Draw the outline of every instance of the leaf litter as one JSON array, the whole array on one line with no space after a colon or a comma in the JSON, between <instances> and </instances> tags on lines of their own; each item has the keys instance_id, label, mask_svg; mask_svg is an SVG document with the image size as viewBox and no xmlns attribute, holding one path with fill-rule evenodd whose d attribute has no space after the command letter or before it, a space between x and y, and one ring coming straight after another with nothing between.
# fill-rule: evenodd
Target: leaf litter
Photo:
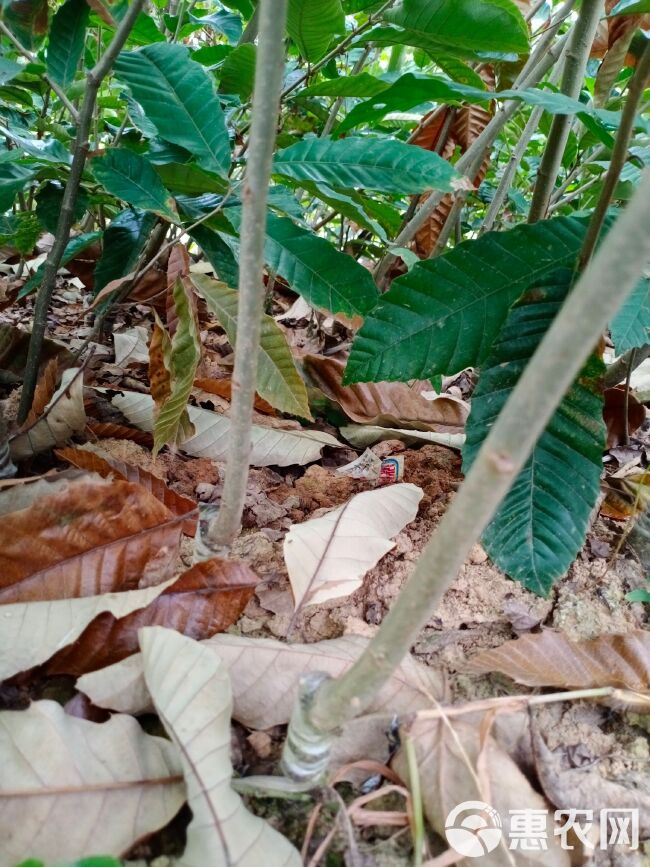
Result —
<instances>
[{"instance_id":1,"label":"leaf litter","mask_svg":"<svg viewBox=\"0 0 650 867\"><path fill-rule=\"evenodd\" d=\"M71 465L82 468L82 475L52 483L46 474L47 492L9 510L8 532L16 511L33 509L43 496L72 496L76 486L132 484L161 523L148 529L140 522L130 536L140 559L129 573L129 556L120 555L112 574L98 564L95 540L37 564L38 534L24 540L30 558L4 589L17 597L1 606L6 617L20 606L32 625L43 615L57 623L56 608L77 580L67 564L82 562L87 589L67 601L69 615L63 635L43 636L26 656L11 651L0 698L9 708L16 695L36 699L35 710L61 674L77 676L78 698L85 688L96 703L123 712L110 721L131 720L130 714L156 707L175 744L183 737L164 721L169 698L159 675L144 676L137 631L166 656L165 630L189 658L208 647L216 678L220 659L229 673L234 695L232 759L238 773L266 773L276 763L299 672L333 663L332 675L377 631L461 479L459 452L464 407L452 393L455 427L441 432L450 448L433 442L431 406L413 401L427 421L419 426L411 413L399 418L399 399L377 412L368 403L342 417L307 425L275 416L263 402L255 419L267 438L285 431L311 445L283 461L271 450L251 472L242 532L233 549L247 575L192 572L190 550L196 501L218 502L223 482L223 452L171 449L152 457L150 433L154 426L132 410L147 397L147 366L141 354L112 366L102 351L79 379L87 426L73 416L67 434L46 429L44 447L28 445L21 455L23 476ZM429 710L503 696L528 695L530 688L496 672L494 660L478 674L480 660L492 653L507 655L512 640L534 642L573 641L629 641L647 626L643 605L626 601L627 592L644 586L644 572L627 549L617 550L619 530L609 517L597 517L584 550L548 600L533 595L496 569L478 544L396 676L400 686L347 726L332 763L354 788L375 779L369 770L346 769L361 759L389 764L409 784L404 738L414 739L427 819L440 835L445 806L454 800L481 795L502 806L499 793L506 788L527 806L572 807L577 784L586 806L647 805L648 727L643 707L568 701L537 708L531 718L515 711L482 718L479 711L445 722L425 718ZM422 490L416 516L392 536L390 549L347 596L308 603L296 614L283 548L287 535L364 496L390 495L391 486L377 489L375 480L339 474L337 468L354 461L365 447L379 460L399 457L403 463L402 483ZM227 426L230 392L230 346L218 330L201 331L204 348L189 414L209 413L211 425ZM331 336L308 336L300 320L280 322L299 363L303 351L321 354ZM280 817L254 798L254 809L300 845L308 815L297 808ZM167 822L187 796L180 783L182 748L165 741L177 794L157 827ZM118 331L141 336L153 324L144 307L133 306L118 314ZM155 543L146 558L146 533L168 524L176 529L166 562ZM59 316L53 335L72 346L81 331L71 318ZM177 840L166 850L190 865L196 857ZM402 743L396 754L391 738L394 711L400 714ZM78 701L83 724L91 727L98 707ZM133 851L146 856L160 851L157 835ZM634 465L644 430L630 434ZM131 593L146 594L131 612L124 606ZM113 574L122 574L127 582L111 592ZM90 523L98 508L84 496ZM329 830L331 819L316 825L321 838ZM643 672L631 686L646 691ZM157 813L146 807L145 819L152 823ZM117 854L122 854L137 838L133 835ZM335 322L331 334L344 333ZM290 644L285 640L294 617Z\"/></svg>"}]
</instances>

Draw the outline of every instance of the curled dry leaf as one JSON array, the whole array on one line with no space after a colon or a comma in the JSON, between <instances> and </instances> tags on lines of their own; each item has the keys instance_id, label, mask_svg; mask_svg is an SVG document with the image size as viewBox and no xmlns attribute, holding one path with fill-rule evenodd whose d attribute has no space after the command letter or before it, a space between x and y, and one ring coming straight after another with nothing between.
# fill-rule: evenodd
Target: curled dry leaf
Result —
<instances>
[{"instance_id":1,"label":"curled dry leaf","mask_svg":"<svg viewBox=\"0 0 650 867\"><path fill-rule=\"evenodd\" d=\"M134 362L147 363L149 360L148 344L149 340L148 330L143 326L135 326L122 332L117 332L113 334L114 339L115 361L117 365L124 366Z\"/></svg>"},{"instance_id":2,"label":"curled dry leaf","mask_svg":"<svg viewBox=\"0 0 650 867\"><path fill-rule=\"evenodd\" d=\"M292 430L269 428L253 425L252 432L252 450L249 462L254 466L279 466L302 465L318 460L324 446L343 447L343 444L327 433L301 429ZM225 460L230 429L230 420L225 416L189 405L188 414L196 433L178 447L189 455L217 460ZM113 397L113 402L132 424L146 431L153 431L153 401L148 395L123 391Z\"/></svg>"},{"instance_id":3,"label":"curled dry leaf","mask_svg":"<svg viewBox=\"0 0 650 867\"><path fill-rule=\"evenodd\" d=\"M47 664L48 673L62 673L78 675L113 664L138 651L137 631L143 627L160 626L175 630L194 639L206 639L228 628L238 619L253 593L258 580L254 572L242 562L214 558L194 565L181 575L146 607L118 619L108 612L97 617L85 630L75 642L59 652Z\"/></svg>"},{"instance_id":4,"label":"curled dry leaf","mask_svg":"<svg viewBox=\"0 0 650 867\"><path fill-rule=\"evenodd\" d=\"M251 729L265 729L288 722L302 675L314 671L323 671L335 678L347 670L368 644L368 640L357 636L348 636L307 644L290 644L270 639L253 639L241 636L225 634L215 636L201 644L222 659L231 676L234 702L233 717ZM144 682L141 656L135 655L115 665L83 676L76 685L97 706L136 714L151 707L151 702ZM444 685L440 673L415 661L407 655L366 711L369 715L383 712L402 714L432 706L432 696L439 700L444 699Z\"/></svg>"},{"instance_id":5,"label":"curled dry leaf","mask_svg":"<svg viewBox=\"0 0 650 867\"><path fill-rule=\"evenodd\" d=\"M112 438L132 441L144 447L149 448L153 448L153 437L151 433L117 423L96 421L91 419L87 425L89 431L95 436L100 439L112 439Z\"/></svg>"},{"instance_id":6,"label":"curled dry leaf","mask_svg":"<svg viewBox=\"0 0 650 867\"><path fill-rule=\"evenodd\" d=\"M218 396L230 401L232 398L232 380L228 379L212 379L200 378L195 380L194 385L195 387L207 392ZM275 410L269 403L256 394L254 401L254 409L264 414L275 415Z\"/></svg>"},{"instance_id":7,"label":"curled dry leaf","mask_svg":"<svg viewBox=\"0 0 650 867\"><path fill-rule=\"evenodd\" d=\"M68 715L58 703L39 700L23 711L0 712L0 751L3 769L0 781L0 867L11 867L27 858L42 859L49 864L71 862L98 853L120 856L140 839L166 825L180 808L186 797L180 764L175 747L165 739L146 735L134 718L116 715L101 725Z\"/></svg>"},{"instance_id":8,"label":"curled dry leaf","mask_svg":"<svg viewBox=\"0 0 650 867\"><path fill-rule=\"evenodd\" d=\"M134 483L144 488L165 505L172 515L178 516L193 512L197 507L196 501L182 495L167 486L162 479L137 466L130 465L107 454L103 456L87 448L69 448L56 449L55 454L61 459L78 468L97 473L104 478L113 478ZM183 530L188 535L194 535L196 528L196 518L191 518L184 523Z\"/></svg>"},{"instance_id":9,"label":"curled dry leaf","mask_svg":"<svg viewBox=\"0 0 650 867\"><path fill-rule=\"evenodd\" d=\"M646 420L646 407L632 394L627 395L627 424L626 426L625 386L618 386L613 388L606 389L604 393L605 402L603 411L603 415L607 429L607 448L614 448L625 443L625 431L630 435L633 434Z\"/></svg>"},{"instance_id":10,"label":"curled dry leaf","mask_svg":"<svg viewBox=\"0 0 650 867\"><path fill-rule=\"evenodd\" d=\"M409 444L420 442L433 443L460 450L465 442L465 434L459 433L444 433L379 427L367 425L355 425L342 426L339 433L356 448L366 448L385 440L399 440Z\"/></svg>"},{"instance_id":11,"label":"curled dry leaf","mask_svg":"<svg viewBox=\"0 0 650 867\"><path fill-rule=\"evenodd\" d=\"M361 586L363 576L396 544L390 540L415 518L423 492L418 486L411 484L395 484L390 486L357 494L342 506L320 517L292 526L284 539L283 551L296 606L326 601L330 599L348 595Z\"/></svg>"},{"instance_id":12,"label":"curled dry leaf","mask_svg":"<svg viewBox=\"0 0 650 867\"><path fill-rule=\"evenodd\" d=\"M341 383L345 367L344 361L324 356L308 355L302 360L314 384L331 400L337 403L348 417L355 422L383 427L410 428L421 430L454 433L462 432L470 407L465 401L444 395L429 401L422 396L422 391L431 391L431 385L427 380L408 384L400 382L359 383L344 387Z\"/></svg>"},{"instance_id":13,"label":"curled dry leaf","mask_svg":"<svg viewBox=\"0 0 650 867\"><path fill-rule=\"evenodd\" d=\"M83 397L83 377L80 369L69 369L64 372L60 386L44 409L44 415L31 428L27 428L10 440L10 451L13 460L22 460L62 444L74 434L82 431L87 423Z\"/></svg>"},{"instance_id":14,"label":"curled dry leaf","mask_svg":"<svg viewBox=\"0 0 650 867\"><path fill-rule=\"evenodd\" d=\"M481 866L492 867L532 867L552 864L556 867L570 867L570 853L562 850L553 832L553 814L544 798L535 791L515 763L483 726L457 720L417 719L409 726L399 732L403 744L406 736L413 739L425 815L436 832L444 838L447 815L456 807L466 802L478 801L490 804L500 815L504 828L502 843L491 851L484 845L483 838L475 832L475 825L470 825L476 848L471 858L458 857L454 863L468 867L479 857ZM507 850L507 838L510 832L511 810L541 810L547 813L547 850ZM409 781L409 767L403 746L395 757L392 767L405 781ZM456 827L471 814L481 810L469 808L458 815Z\"/></svg>"},{"instance_id":15,"label":"curled dry leaf","mask_svg":"<svg viewBox=\"0 0 650 867\"><path fill-rule=\"evenodd\" d=\"M189 276L190 261L188 252L185 246L177 243L171 250L167 264L167 290L165 298L166 310L166 323L169 334L173 337L178 325L178 316L174 299L174 289L177 279L183 281ZM196 312L196 300L191 287L188 283L184 283L184 287L194 311Z\"/></svg>"},{"instance_id":16,"label":"curled dry leaf","mask_svg":"<svg viewBox=\"0 0 650 867\"><path fill-rule=\"evenodd\" d=\"M45 365L37 383L31 408L24 425L21 427L26 428L34 426L55 394L59 366L57 358L51 358Z\"/></svg>"},{"instance_id":17,"label":"curled dry leaf","mask_svg":"<svg viewBox=\"0 0 650 867\"><path fill-rule=\"evenodd\" d=\"M153 565L156 583L168 575L176 560L183 519L173 518L170 512L158 499L141 487L132 483L91 478L34 500L28 508L4 515L0 527L0 604L60 600L83 596L98 596L103 593L137 588ZM1 497L12 497L8 490Z\"/></svg>"},{"instance_id":18,"label":"curled dry leaf","mask_svg":"<svg viewBox=\"0 0 650 867\"><path fill-rule=\"evenodd\" d=\"M502 672L520 683L530 686L546 686L560 688L620 687L640 691L647 690L650 685L650 633L639 631L623 634L604 634L592 640L574 642L562 633L548 629L538 634L529 634L473 657L467 665L467 670L476 673Z\"/></svg>"},{"instance_id":19,"label":"curled dry leaf","mask_svg":"<svg viewBox=\"0 0 650 867\"><path fill-rule=\"evenodd\" d=\"M188 801L193 817L187 831L187 847L178 861L180 867L244 867L301 867L301 857L289 841L265 822L248 811L239 795L231 787L233 769L230 758L232 694L227 669L218 656L205 646L171 631L158 627L140 630L140 639L145 679L158 713L169 735L179 750L188 791Z\"/></svg>"}]
</instances>

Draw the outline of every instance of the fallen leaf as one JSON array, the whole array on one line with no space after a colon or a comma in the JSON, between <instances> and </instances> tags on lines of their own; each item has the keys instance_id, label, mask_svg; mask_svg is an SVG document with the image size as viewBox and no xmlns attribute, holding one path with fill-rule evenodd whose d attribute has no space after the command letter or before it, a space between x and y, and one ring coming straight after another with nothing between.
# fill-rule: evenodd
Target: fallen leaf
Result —
<instances>
[{"instance_id":1,"label":"fallen leaf","mask_svg":"<svg viewBox=\"0 0 650 867\"><path fill-rule=\"evenodd\" d=\"M22 460L62 444L74 434L84 430L86 423L86 416L83 397L83 377L79 369L72 368L64 371L60 387L54 394L44 410L44 415L30 428L23 431L10 439L10 452L13 460Z\"/></svg>"},{"instance_id":2,"label":"fallen leaf","mask_svg":"<svg viewBox=\"0 0 650 867\"><path fill-rule=\"evenodd\" d=\"M239 617L253 594L258 578L245 563L214 558L194 565L182 574L147 606L118 619L108 612L99 616L91 623L75 642L56 654L47 664L48 673L64 673L78 676L113 664L138 651L138 630L143 627L162 626L194 639L206 639L229 628Z\"/></svg>"},{"instance_id":3,"label":"fallen leaf","mask_svg":"<svg viewBox=\"0 0 650 867\"><path fill-rule=\"evenodd\" d=\"M466 665L466 670L476 673L486 673L498 671L527 686L546 686L560 688L620 687L640 691L647 690L650 683L650 632L637 631L624 634L605 634L591 640L574 642L562 633L547 629L538 634L529 634L474 656Z\"/></svg>"},{"instance_id":4,"label":"fallen leaf","mask_svg":"<svg viewBox=\"0 0 650 867\"><path fill-rule=\"evenodd\" d=\"M31 409L22 428L30 428L35 425L56 391L56 384L58 377L58 372L59 364L57 358L51 358L47 363L39 377L35 390Z\"/></svg>"},{"instance_id":5,"label":"fallen leaf","mask_svg":"<svg viewBox=\"0 0 650 867\"><path fill-rule=\"evenodd\" d=\"M260 867L300 867L302 859L291 843L262 819L250 813L231 785L233 770L230 758L232 694L227 669L218 657L206 647L173 631L156 627L141 630L140 637L145 679L156 708L168 734L179 750L188 792L188 802L193 818L187 830L187 847L178 861L179 867Z\"/></svg>"},{"instance_id":6,"label":"fallen leaf","mask_svg":"<svg viewBox=\"0 0 650 867\"><path fill-rule=\"evenodd\" d=\"M224 633L201 643L222 659L231 676L235 719L251 729L266 729L289 721L302 676L312 671L322 671L335 678L347 670L368 645L368 640L357 636L348 636L307 644L290 644L270 639L254 639ZM88 674L79 679L77 686L97 706L127 713L138 714L151 707L151 702L144 682L141 656L135 655L115 665ZM407 656L375 697L365 713L374 714L383 712L403 714L430 707L433 703L432 696L441 701L444 696L444 688L441 674Z\"/></svg>"},{"instance_id":7,"label":"fallen leaf","mask_svg":"<svg viewBox=\"0 0 650 867\"><path fill-rule=\"evenodd\" d=\"M3 627L0 633L0 681L44 663L57 651L75 641L93 619L104 612L110 612L114 617L119 618L148 605L173 582L173 578L159 585L137 590L71 599L64 599L3 605L0 609Z\"/></svg>"},{"instance_id":8,"label":"fallen leaf","mask_svg":"<svg viewBox=\"0 0 650 867\"><path fill-rule=\"evenodd\" d=\"M341 436L356 448L366 448L384 440L397 440L410 444L421 442L433 443L460 450L465 442L465 434L457 433L444 433L379 427L353 424L344 426L339 429Z\"/></svg>"},{"instance_id":9,"label":"fallen leaf","mask_svg":"<svg viewBox=\"0 0 650 867\"><path fill-rule=\"evenodd\" d=\"M19 375L21 379L24 374L31 334L12 325L1 323L0 328L0 369ZM42 348L41 357L41 372L51 359L56 358L62 366L70 366L73 362L74 356L65 346L49 338L45 338Z\"/></svg>"},{"instance_id":10,"label":"fallen leaf","mask_svg":"<svg viewBox=\"0 0 650 867\"><path fill-rule=\"evenodd\" d=\"M38 498L28 508L4 515L0 527L0 603L39 602L97 595L117 590L129 590L141 586L149 561L155 561L157 578L167 577L176 560L182 521L178 518L172 519L171 513L161 502L143 488L132 483L91 478L52 494ZM1 497L11 497L11 492L6 492Z\"/></svg>"},{"instance_id":11,"label":"fallen leaf","mask_svg":"<svg viewBox=\"0 0 650 867\"><path fill-rule=\"evenodd\" d=\"M42 859L48 864L69 862L101 852L119 857L141 838L165 826L179 810L186 797L180 762L175 747L165 739L145 734L135 719L119 715L99 724L67 715L59 703L39 700L23 711L0 712L0 754L2 758L2 775L0 781L0 867L12 867L27 858Z\"/></svg>"},{"instance_id":12,"label":"fallen leaf","mask_svg":"<svg viewBox=\"0 0 650 867\"><path fill-rule=\"evenodd\" d=\"M306 369L314 383L328 398L338 404L345 414L355 422L377 426L454 433L462 432L470 408L466 401L444 395L428 401L420 392L432 389L428 380L409 384L398 382L358 383L344 387L341 382L345 367L345 362L330 357L311 355L306 355L303 359Z\"/></svg>"},{"instance_id":13,"label":"fallen leaf","mask_svg":"<svg viewBox=\"0 0 650 867\"><path fill-rule=\"evenodd\" d=\"M232 398L232 380L228 379L209 379L201 378L195 380L194 385L195 387L216 395L230 401ZM254 409L262 413L270 415L274 415L275 411L273 407L256 393L254 401Z\"/></svg>"},{"instance_id":14,"label":"fallen leaf","mask_svg":"<svg viewBox=\"0 0 650 867\"><path fill-rule=\"evenodd\" d=\"M115 423L109 422L102 422L89 419L87 426L90 432L100 439L122 439L132 441L144 447L149 448L153 448L153 437L151 433Z\"/></svg>"},{"instance_id":15,"label":"fallen leaf","mask_svg":"<svg viewBox=\"0 0 650 867\"><path fill-rule=\"evenodd\" d=\"M325 445L342 448L343 444L327 433L303 429L291 430L269 428L252 425L252 449L249 462L254 466L279 466L302 465L318 460ZM228 417L200 408L189 406L188 413L196 434L179 446L180 450L190 455L224 461L227 455L230 421ZM113 402L132 424L146 431L153 431L153 402L149 395L123 391L112 398Z\"/></svg>"},{"instance_id":16,"label":"fallen leaf","mask_svg":"<svg viewBox=\"0 0 650 867\"><path fill-rule=\"evenodd\" d=\"M195 501L178 493L167 486L163 480L138 466L130 465L107 454L103 456L88 448L73 448L69 447L55 450L56 456L74 466L91 472L95 472L105 478L111 477L136 484L145 489L165 505L172 515L179 516L198 509ZM188 535L193 536L196 529L196 517L184 522L183 531Z\"/></svg>"},{"instance_id":17,"label":"fallen leaf","mask_svg":"<svg viewBox=\"0 0 650 867\"><path fill-rule=\"evenodd\" d=\"M395 544L391 539L416 517L423 490L414 484L395 484L388 487L359 493L342 506L318 518L292 525L284 540L283 550L296 607L349 595L361 586L363 577Z\"/></svg>"},{"instance_id":18,"label":"fallen leaf","mask_svg":"<svg viewBox=\"0 0 650 867\"><path fill-rule=\"evenodd\" d=\"M604 395L605 402L603 411L603 415L607 429L607 447L612 448L624 444L626 431L625 416L625 400L626 386L618 386L605 390ZM630 436L646 421L646 408L631 392L628 396L627 417L627 432Z\"/></svg>"},{"instance_id":19,"label":"fallen leaf","mask_svg":"<svg viewBox=\"0 0 650 867\"><path fill-rule=\"evenodd\" d=\"M125 366L133 362L148 363L149 359L149 352L148 347L149 339L148 330L143 326L135 326L122 332L115 332L113 336L114 341L115 359L115 363L120 366Z\"/></svg>"},{"instance_id":20,"label":"fallen leaf","mask_svg":"<svg viewBox=\"0 0 650 867\"><path fill-rule=\"evenodd\" d=\"M614 475L607 476L602 483L605 493L605 497L600 507L601 514L615 520L623 520L640 515L650 507L650 470L643 470L639 468L640 472L634 472L618 478Z\"/></svg>"},{"instance_id":21,"label":"fallen leaf","mask_svg":"<svg viewBox=\"0 0 650 867\"><path fill-rule=\"evenodd\" d=\"M458 720L424 719L416 717L413 723L400 729L402 747L393 760L392 767L406 782L410 780L409 768L403 744L406 737L413 739L424 812L433 829L444 839L447 819L452 810L470 802L452 823L454 828L461 829L460 843L468 841L468 832L476 844L474 856L466 859L459 856L454 863L468 867L479 857L481 866L492 867L530 867L552 863L556 867L570 867L569 852L561 850L553 831L553 814L544 798L537 793L511 758L481 726ZM546 814L547 850L508 850L508 836L511 830L511 811L543 810ZM495 827L481 807L472 802L487 802L499 815L504 828L501 843L491 850L487 846L489 837L476 834L476 827ZM484 825L472 822L473 817L483 820ZM454 838L448 836L448 842L453 846ZM463 834L463 827L470 831Z\"/></svg>"}]
</instances>

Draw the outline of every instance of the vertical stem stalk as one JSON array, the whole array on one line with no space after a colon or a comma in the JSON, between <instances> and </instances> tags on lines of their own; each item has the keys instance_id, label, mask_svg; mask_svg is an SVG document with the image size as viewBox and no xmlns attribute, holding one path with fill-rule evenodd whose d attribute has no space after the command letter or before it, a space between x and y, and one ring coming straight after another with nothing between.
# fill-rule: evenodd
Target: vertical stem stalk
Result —
<instances>
[{"instance_id":1,"label":"vertical stem stalk","mask_svg":"<svg viewBox=\"0 0 650 867\"><path fill-rule=\"evenodd\" d=\"M646 231L650 220L650 171L646 171L637 191L574 288L538 348L485 441L463 484L421 555L414 570L377 633L360 657L339 679L326 681L314 694L309 711L309 723L313 732L329 733L360 713L380 690L407 653L460 569L470 550L513 483L556 408L609 321L635 285L650 257L650 234ZM290 727L286 743L306 738L303 732L296 738ZM285 753L285 770L292 775L294 770Z\"/></svg>"},{"instance_id":2,"label":"vertical stem stalk","mask_svg":"<svg viewBox=\"0 0 650 867\"><path fill-rule=\"evenodd\" d=\"M580 94L590 50L594 40L598 23L604 12L604 0L583 0L578 19L572 32L566 55L561 91L565 95L577 100ZM529 216L529 222L534 223L546 216L551 196L554 189L571 126L572 115L554 115L547 143L539 169Z\"/></svg>"},{"instance_id":3,"label":"vertical stem stalk","mask_svg":"<svg viewBox=\"0 0 650 867\"><path fill-rule=\"evenodd\" d=\"M279 110L284 58L284 40L287 0L260 0L258 55L256 66L249 151L242 193L242 217L239 271L238 332L235 353L230 435L223 495L218 515L207 531L208 543L216 548L230 546L239 529L244 505L250 455L252 418L264 299L263 276L267 197Z\"/></svg>"},{"instance_id":4,"label":"vertical stem stalk","mask_svg":"<svg viewBox=\"0 0 650 867\"><path fill-rule=\"evenodd\" d=\"M41 352L47 324L47 315L56 282L56 275L69 239L74 217L74 209L89 147L88 139L98 92L102 82L110 70L114 61L125 42L145 0L133 0L106 51L88 74L83 102L79 114L72 164L64 193L54 241L44 267L43 280L36 299L33 325L26 364L24 382L18 414L18 422L22 423L26 418L31 407L38 375Z\"/></svg>"}]
</instances>

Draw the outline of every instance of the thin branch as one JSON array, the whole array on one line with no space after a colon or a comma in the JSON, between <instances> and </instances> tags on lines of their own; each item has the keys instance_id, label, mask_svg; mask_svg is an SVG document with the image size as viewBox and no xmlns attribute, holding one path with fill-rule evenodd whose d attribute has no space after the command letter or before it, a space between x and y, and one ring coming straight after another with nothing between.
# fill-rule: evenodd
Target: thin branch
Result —
<instances>
[{"instance_id":1,"label":"thin branch","mask_svg":"<svg viewBox=\"0 0 650 867\"><path fill-rule=\"evenodd\" d=\"M644 362L650 355L650 343L630 350L622 355L607 368L604 384L606 388L614 387L625 379L630 368L633 370Z\"/></svg>"},{"instance_id":2,"label":"thin branch","mask_svg":"<svg viewBox=\"0 0 650 867\"><path fill-rule=\"evenodd\" d=\"M604 13L604 0L583 0L576 24L572 31L571 37L566 53L561 89L562 94L574 99L578 99L582 87L587 63L599 21ZM551 196L553 192L571 127L572 115L558 115L553 118L546 146L538 172L529 215L529 222L533 223L546 217Z\"/></svg>"},{"instance_id":3,"label":"thin branch","mask_svg":"<svg viewBox=\"0 0 650 867\"><path fill-rule=\"evenodd\" d=\"M645 86L650 76L650 41L646 41L642 55L630 82L627 98L623 110L602 191L591 218L579 260L579 267L583 268L592 256L599 238L619 177L627 159L630 140L633 134L636 120L636 113L644 92Z\"/></svg>"},{"instance_id":4,"label":"thin branch","mask_svg":"<svg viewBox=\"0 0 650 867\"><path fill-rule=\"evenodd\" d=\"M303 718L308 724L308 731L289 730L285 752L285 768L289 775L304 776L292 744L309 742L315 752L320 736L326 745L337 727L362 712L398 666L441 601L475 543L511 487L556 408L609 321L635 285L650 257L650 236L646 230L650 219L650 171L645 172L637 191L576 284L527 367L485 441L468 475L421 555L414 570L372 641L352 666L340 678L326 680L307 700L303 694ZM300 715L294 714L294 726Z\"/></svg>"},{"instance_id":5,"label":"thin branch","mask_svg":"<svg viewBox=\"0 0 650 867\"><path fill-rule=\"evenodd\" d=\"M74 209L89 147L88 138L99 87L125 42L145 0L133 0L105 53L87 76L87 82L79 118L72 162L64 193L54 242L45 264L42 283L36 300L33 325L25 371L24 384L18 414L19 424L25 420L30 410L37 380L42 346L47 324L47 315L56 280L56 275L69 239L74 217Z\"/></svg>"},{"instance_id":6,"label":"thin branch","mask_svg":"<svg viewBox=\"0 0 650 867\"><path fill-rule=\"evenodd\" d=\"M333 104L323 129L319 137L323 138L329 135L336 123L338 112L345 99L344 97L337 97ZM355 75L361 71L366 61L372 50L370 46L366 46L353 68L350 74Z\"/></svg>"},{"instance_id":7,"label":"thin branch","mask_svg":"<svg viewBox=\"0 0 650 867\"><path fill-rule=\"evenodd\" d=\"M230 420L231 424L224 487L219 512L207 531L207 544L216 548L229 548L240 527L245 498L251 445L251 429L264 298L263 270L264 264L264 242L267 214L267 197L279 110L284 58L284 40L287 0L260 0L259 40L253 99L252 122L249 153L241 198L243 202L239 270L238 323Z\"/></svg>"},{"instance_id":8,"label":"thin branch","mask_svg":"<svg viewBox=\"0 0 650 867\"><path fill-rule=\"evenodd\" d=\"M43 78L51 89L58 97L63 106L66 108L76 124L79 120L79 113L60 86L45 73ZM31 62L37 62L35 56L22 45L2 20L0 20L0 30L13 44L21 55Z\"/></svg>"}]
</instances>

